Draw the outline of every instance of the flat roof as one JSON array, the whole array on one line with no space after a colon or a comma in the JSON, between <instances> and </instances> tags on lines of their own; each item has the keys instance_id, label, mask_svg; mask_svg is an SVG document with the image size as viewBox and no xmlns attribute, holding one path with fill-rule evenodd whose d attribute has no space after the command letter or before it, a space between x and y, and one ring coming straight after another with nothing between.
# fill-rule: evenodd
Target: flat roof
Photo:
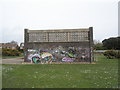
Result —
<instances>
[{"instance_id":1,"label":"flat roof","mask_svg":"<svg viewBox=\"0 0 120 90\"><path fill-rule=\"evenodd\" d=\"M41 32L82 32L86 31L84 32L89 31L89 28L81 28L79 29L55 29L43 30L31 30L27 29L28 31L28 33L31 33L36 32L34 33Z\"/></svg>"}]
</instances>

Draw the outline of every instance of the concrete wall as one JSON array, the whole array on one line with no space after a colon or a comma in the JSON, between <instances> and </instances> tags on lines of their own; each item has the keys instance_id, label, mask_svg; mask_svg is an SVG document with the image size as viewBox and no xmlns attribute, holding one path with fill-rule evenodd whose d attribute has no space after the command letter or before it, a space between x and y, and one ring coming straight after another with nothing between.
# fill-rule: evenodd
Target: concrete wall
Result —
<instances>
[{"instance_id":1,"label":"concrete wall","mask_svg":"<svg viewBox=\"0 0 120 90\"><path fill-rule=\"evenodd\" d=\"M62 60L68 58L66 59L72 60L78 62L84 61L89 62L93 61L93 52L92 48L93 44L93 29L91 26L90 28L80 29L75 29L57 30L31 30L25 29L25 37L24 41L25 45L25 62L30 61L30 58L29 58L31 54L35 54L36 53L41 55L41 51L45 51L45 52L49 53L49 55L51 54L54 59L53 60L57 62L62 61ZM49 35L52 33L53 36L51 36ZM52 38L50 41L50 39L52 37ZM55 39L55 40L51 40L53 39ZM66 40L63 39L65 38Z\"/></svg>"}]
</instances>

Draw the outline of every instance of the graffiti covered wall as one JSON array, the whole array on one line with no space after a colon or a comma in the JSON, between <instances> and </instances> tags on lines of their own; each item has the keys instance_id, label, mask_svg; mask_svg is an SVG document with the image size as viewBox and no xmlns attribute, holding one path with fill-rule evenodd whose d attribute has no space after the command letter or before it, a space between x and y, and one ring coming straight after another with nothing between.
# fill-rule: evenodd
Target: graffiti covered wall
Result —
<instances>
[{"instance_id":1,"label":"graffiti covered wall","mask_svg":"<svg viewBox=\"0 0 120 90\"><path fill-rule=\"evenodd\" d=\"M89 52L90 54L90 49L86 47L82 48L84 47L79 47L71 46L65 47L58 45L60 46L51 46L51 48L49 44L49 48L45 47L47 48L43 47L45 48L42 47L38 49L28 49L28 56L27 60L30 61L31 61L35 63L44 63L59 62L76 62L89 61L90 57Z\"/></svg>"},{"instance_id":2,"label":"graffiti covered wall","mask_svg":"<svg viewBox=\"0 0 120 90\"><path fill-rule=\"evenodd\" d=\"M31 30L25 29L25 38L24 53L25 57L24 61L38 63L44 63L61 62L91 62L93 58L92 46L93 44L93 34L92 27L88 27L90 28L78 29L69 29L63 30L65 29L57 30Z\"/></svg>"}]
</instances>

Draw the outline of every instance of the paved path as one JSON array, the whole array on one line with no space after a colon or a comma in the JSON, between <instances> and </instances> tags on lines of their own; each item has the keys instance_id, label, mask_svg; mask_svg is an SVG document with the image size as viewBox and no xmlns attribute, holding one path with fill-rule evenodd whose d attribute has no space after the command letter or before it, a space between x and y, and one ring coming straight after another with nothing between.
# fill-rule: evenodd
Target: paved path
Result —
<instances>
[{"instance_id":1,"label":"paved path","mask_svg":"<svg viewBox=\"0 0 120 90\"><path fill-rule=\"evenodd\" d=\"M24 61L25 60L21 57L17 57L19 58L14 58L2 59L2 64L22 64ZM0 64L1 64L1 63L0 62Z\"/></svg>"},{"instance_id":2,"label":"paved path","mask_svg":"<svg viewBox=\"0 0 120 90\"><path fill-rule=\"evenodd\" d=\"M2 59L2 63L1 63L1 59L0 62L0 64L30 64L34 64L29 62L24 62L24 59L21 57L17 57L19 58L14 58ZM89 62L79 62L65 63L61 63L63 62L59 63L54 63L53 61L53 64L90 64ZM91 64L96 64L94 62L92 63Z\"/></svg>"}]
</instances>

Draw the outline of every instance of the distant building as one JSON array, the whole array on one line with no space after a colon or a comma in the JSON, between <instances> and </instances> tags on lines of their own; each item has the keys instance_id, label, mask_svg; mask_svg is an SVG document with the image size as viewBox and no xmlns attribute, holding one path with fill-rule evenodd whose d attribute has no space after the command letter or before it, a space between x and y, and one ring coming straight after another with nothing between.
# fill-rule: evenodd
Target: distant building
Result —
<instances>
[{"instance_id":1,"label":"distant building","mask_svg":"<svg viewBox=\"0 0 120 90\"><path fill-rule=\"evenodd\" d=\"M5 43L0 43L0 48L4 48L11 49L17 49L18 47L18 45L17 44Z\"/></svg>"},{"instance_id":2,"label":"distant building","mask_svg":"<svg viewBox=\"0 0 120 90\"><path fill-rule=\"evenodd\" d=\"M21 43L20 45L20 49L24 49L24 43Z\"/></svg>"}]
</instances>

